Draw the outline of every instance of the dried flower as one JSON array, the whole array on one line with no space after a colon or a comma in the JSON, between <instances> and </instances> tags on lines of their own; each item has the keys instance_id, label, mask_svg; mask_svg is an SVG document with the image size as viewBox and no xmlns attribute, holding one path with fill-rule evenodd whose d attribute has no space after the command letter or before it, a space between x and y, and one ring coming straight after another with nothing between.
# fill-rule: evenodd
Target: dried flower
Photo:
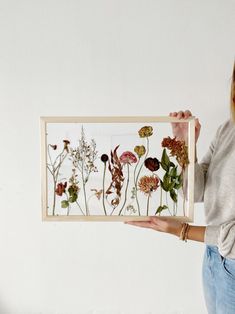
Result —
<instances>
[{"instance_id":1,"label":"dried flower","mask_svg":"<svg viewBox=\"0 0 235 314\"><path fill-rule=\"evenodd\" d=\"M71 142L67 140L63 140L64 144L64 151L65 149L68 153L69 151L68 146L70 143Z\"/></svg>"},{"instance_id":2,"label":"dried flower","mask_svg":"<svg viewBox=\"0 0 235 314\"><path fill-rule=\"evenodd\" d=\"M130 213L136 213L136 210L133 205L129 204L126 208L126 211L130 211Z\"/></svg>"},{"instance_id":3,"label":"dried flower","mask_svg":"<svg viewBox=\"0 0 235 314\"><path fill-rule=\"evenodd\" d=\"M95 192L95 196L99 199L97 200L100 200L103 190L103 189L98 190L96 189L92 189L90 190Z\"/></svg>"},{"instance_id":4,"label":"dried flower","mask_svg":"<svg viewBox=\"0 0 235 314\"><path fill-rule=\"evenodd\" d=\"M59 183L58 182L57 187L55 191L58 196L62 196L63 192L64 194L67 186L67 182L63 183L65 184L61 183Z\"/></svg>"},{"instance_id":5,"label":"dried flower","mask_svg":"<svg viewBox=\"0 0 235 314\"><path fill-rule=\"evenodd\" d=\"M116 196L112 199L111 203L114 208L116 208L119 204L121 196L121 190L123 185L124 177L121 163L117 154L117 150L119 147L119 145L115 147L114 151L111 150L111 161L110 159L108 168L111 174L112 178L110 185L106 191L106 196L115 192Z\"/></svg>"},{"instance_id":6,"label":"dried flower","mask_svg":"<svg viewBox=\"0 0 235 314\"><path fill-rule=\"evenodd\" d=\"M51 146L53 150L56 150L57 149L57 145L51 145L50 143L50 148Z\"/></svg>"},{"instance_id":7,"label":"dried flower","mask_svg":"<svg viewBox=\"0 0 235 314\"><path fill-rule=\"evenodd\" d=\"M107 154L102 154L101 159L101 161L105 163L106 162L107 162L109 158Z\"/></svg>"},{"instance_id":8,"label":"dried flower","mask_svg":"<svg viewBox=\"0 0 235 314\"><path fill-rule=\"evenodd\" d=\"M185 168L186 165L189 164L188 154L187 150L187 146L186 146L184 141L176 140L176 138L175 136L172 140L168 135L168 138L164 138L162 142L162 147L164 147L168 148L171 152L171 156L176 156L176 158L179 163L182 167L183 168Z\"/></svg>"},{"instance_id":9,"label":"dried flower","mask_svg":"<svg viewBox=\"0 0 235 314\"><path fill-rule=\"evenodd\" d=\"M153 130L152 126L145 126L141 128L138 132L140 137L142 138L151 136L153 134Z\"/></svg>"},{"instance_id":10,"label":"dried flower","mask_svg":"<svg viewBox=\"0 0 235 314\"><path fill-rule=\"evenodd\" d=\"M98 171L96 166L95 165L95 161L97 157L96 143L94 139L91 139L90 143L89 144L86 140L83 125L82 128L81 133L81 137L79 140L79 146L69 152L72 159L73 165L74 167L84 171L84 175L85 179L84 178L85 184L88 180L91 172L96 172Z\"/></svg>"},{"instance_id":11,"label":"dried flower","mask_svg":"<svg viewBox=\"0 0 235 314\"><path fill-rule=\"evenodd\" d=\"M120 157L120 162L122 162L124 164L128 164L130 165L131 163L135 163L137 162L137 158L136 157L132 152L128 151L125 152L124 151Z\"/></svg>"},{"instance_id":12,"label":"dried flower","mask_svg":"<svg viewBox=\"0 0 235 314\"><path fill-rule=\"evenodd\" d=\"M134 150L140 159L143 155L144 155L146 151L145 146L141 145L142 146L135 146Z\"/></svg>"},{"instance_id":13,"label":"dried flower","mask_svg":"<svg viewBox=\"0 0 235 314\"><path fill-rule=\"evenodd\" d=\"M80 190L80 187L78 185L79 181L78 183L77 177L78 175L76 173L76 169L73 168L72 170L72 174L69 180L70 185L68 189L68 191L70 194L70 195L74 194L78 194Z\"/></svg>"},{"instance_id":14,"label":"dried flower","mask_svg":"<svg viewBox=\"0 0 235 314\"><path fill-rule=\"evenodd\" d=\"M156 190L159 186L159 180L157 176L151 175L153 176L145 176L141 177L138 183L138 185L140 189L140 191L144 192L144 193L149 195L152 192Z\"/></svg>"},{"instance_id":15,"label":"dried flower","mask_svg":"<svg viewBox=\"0 0 235 314\"><path fill-rule=\"evenodd\" d=\"M144 163L146 168L153 172L153 171L157 171L160 167L160 163L158 159L156 158L152 158L150 157L146 159Z\"/></svg>"}]
</instances>

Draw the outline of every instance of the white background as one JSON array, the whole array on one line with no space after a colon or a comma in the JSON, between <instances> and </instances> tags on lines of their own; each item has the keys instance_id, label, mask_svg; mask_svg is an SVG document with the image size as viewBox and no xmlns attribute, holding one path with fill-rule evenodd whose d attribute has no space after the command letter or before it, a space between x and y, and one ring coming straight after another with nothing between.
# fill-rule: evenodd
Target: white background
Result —
<instances>
[{"instance_id":1,"label":"white background","mask_svg":"<svg viewBox=\"0 0 235 314\"><path fill-rule=\"evenodd\" d=\"M0 0L0 188L0 314L202 314L206 313L202 292L201 271L204 244L194 242L182 243L176 237L120 223L41 223L39 117L50 115L165 115L172 111L189 109L200 119L202 126L198 147L199 160L204 154L217 128L229 115L229 96L235 44L235 1L231 0L119 0L39 0ZM203 204L196 204L196 224L204 224Z\"/></svg>"}]
</instances>

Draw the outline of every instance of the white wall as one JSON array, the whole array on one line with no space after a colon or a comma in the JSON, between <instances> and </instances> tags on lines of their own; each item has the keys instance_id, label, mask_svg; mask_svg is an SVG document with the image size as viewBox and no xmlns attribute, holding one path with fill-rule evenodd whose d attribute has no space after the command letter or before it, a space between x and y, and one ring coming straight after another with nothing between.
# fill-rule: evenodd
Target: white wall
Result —
<instances>
[{"instance_id":1,"label":"white wall","mask_svg":"<svg viewBox=\"0 0 235 314\"><path fill-rule=\"evenodd\" d=\"M0 212L0 314L202 314L206 313L202 292L201 267L204 244L193 242L183 243L173 236L118 223L41 223L39 115L166 115L171 111L190 109L201 120L202 128L198 146L199 160L205 152L216 129L229 115L229 91L235 44L235 1L231 0L79 0L0 0ZM196 204L196 224L204 224L203 204Z\"/></svg>"}]
</instances>

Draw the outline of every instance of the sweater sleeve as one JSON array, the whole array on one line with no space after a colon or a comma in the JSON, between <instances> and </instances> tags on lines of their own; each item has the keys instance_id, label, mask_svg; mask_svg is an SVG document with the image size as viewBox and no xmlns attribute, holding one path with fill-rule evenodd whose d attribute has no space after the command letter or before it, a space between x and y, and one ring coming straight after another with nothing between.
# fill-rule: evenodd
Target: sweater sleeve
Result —
<instances>
[{"instance_id":1,"label":"sweater sleeve","mask_svg":"<svg viewBox=\"0 0 235 314\"><path fill-rule=\"evenodd\" d=\"M214 245L218 246L219 253L224 257L235 259L235 220L231 220L220 225L207 225L205 231L204 243L210 245ZM195 162L195 179L194 198L194 202L204 202L204 192L206 183L207 175L207 171L209 167L219 139L221 129L225 123L222 123L218 128L214 137L211 142L208 150L202 159L200 163ZM185 175L185 184L187 188L187 174L186 177Z\"/></svg>"},{"instance_id":2,"label":"sweater sleeve","mask_svg":"<svg viewBox=\"0 0 235 314\"><path fill-rule=\"evenodd\" d=\"M209 245L217 245L218 247L219 253L224 257L235 259L235 221L233 220L218 226L214 226L210 225L206 226L204 242Z\"/></svg>"}]
</instances>

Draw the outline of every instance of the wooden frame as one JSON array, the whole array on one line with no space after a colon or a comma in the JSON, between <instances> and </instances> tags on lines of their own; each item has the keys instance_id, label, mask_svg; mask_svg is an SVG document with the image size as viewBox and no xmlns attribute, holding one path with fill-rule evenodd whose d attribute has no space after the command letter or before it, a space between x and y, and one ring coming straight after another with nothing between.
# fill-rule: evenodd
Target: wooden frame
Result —
<instances>
[{"instance_id":1,"label":"wooden frame","mask_svg":"<svg viewBox=\"0 0 235 314\"><path fill-rule=\"evenodd\" d=\"M52 210L48 205L49 197L48 191L53 180L54 186L53 190L54 194L53 200L59 198L66 193L67 197L67 202L65 199L63 205L72 207L72 203L76 201L77 203L78 191L74 195L74 190L67 192L62 192L69 188L65 186L65 182L59 186L59 181L54 180L52 166L54 163L50 156L51 164L49 164L49 150L57 150L57 143L51 142L48 138L52 134L56 136L53 132L54 128L58 126L56 133L59 129L62 132L59 127L72 126L78 126L82 127L83 125L92 126L96 126L97 131L107 127L112 127L120 123L122 127L116 130L123 130L127 127L138 126L148 127L155 124L159 126L165 123L169 125L174 122L183 123L188 123L188 142L185 147L187 148L188 163L186 168L182 173L184 176L182 184L187 180L187 190L185 190L183 186L177 190L177 202L174 204L178 204L180 197L180 189L181 191L181 198L183 198L184 206L184 214L179 215L175 214L171 215L167 215L165 209L160 213L160 217L167 216L173 219L177 219L184 221L193 222L194 214L194 174L195 152L195 117L191 117L187 119L181 120L173 117L165 116L83 116L79 117L40 117L41 129L41 173L42 217L43 221L117 221L140 220L148 220L148 217L154 215L144 214L145 215L140 214L140 208L139 203L139 215L137 214L123 215L122 211L120 215L107 214L107 207L106 210L106 216L104 213L99 215L95 214L94 215L84 211L83 214L68 214L68 210L59 214L55 214L55 200L54 203L54 211L49 214L49 209ZM156 175L157 171L152 169L150 170L145 168L145 159L150 157L145 148L145 155L141 155L140 151L138 157L138 163L142 159L142 166L146 171L150 171L148 177L153 177L162 180L159 175ZM64 148L63 149L64 155L57 156L57 161L62 159L66 155L68 158L72 156L72 149L69 140L66 139L66 134L64 134L63 141ZM96 192L95 193L98 199L102 193L103 207L105 209L104 201L108 199L109 195L108 194L104 196L104 189ZM105 168L107 172L107 168L111 158L109 156L109 161L102 161L100 156L100 163L104 165L103 180L103 185L105 180ZM139 189L136 183L140 184L140 181L134 179L136 189L133 187L134 192L132 195L132 199L137 197L137 193ZM139 141L147 140L150 135L143 134L140 138L140 128L139 131ZM166 198L168 192L162 189L161 185L161 181L159 181L158 191L160 188L162 193L166 193ZM128 182L125 178L123 182L127 181L126 186L127 194L131 192L128 191ZM179 175L179 171L183 166L180 167L177 163L177 175ZM172 132L169 134L165 134L166 137L173 137ZM148 199L153 194L149 189ZM130 165L130 159L129 162L124 165L129 169L128 163ZM73 168L76 163L73 158ZM79 194L83 190L80 186ZM47 130L51 128L50 135ZM138 138L136 138L136 144L138 144ZM158 166L161 168L162 164L161 162ZM138 147L144 146L139 143ZM114 154L114 147L111 148ZM168 157L170 156L168 150L167 152ZM171 162L173 157L169 157ZM158 161L163 161L159 157ZM139 163L139 167L141 167L141 163ZM83 200L86 200L85 195ZM119 155L119 162L121 159ZM117 209L116 206L113 211ZM87 182L83 185L86 186ZM170 214L170 209L168 207L169 212ZM123 184L123 190L124 188L124 182ZM106 192L108 191L106 186ZM126 212L128 206L125 209ZM161 195L161 201L162 199L162 194ZM66 182L67 185L68 180Z\"/></svg>"}]
</instances>

